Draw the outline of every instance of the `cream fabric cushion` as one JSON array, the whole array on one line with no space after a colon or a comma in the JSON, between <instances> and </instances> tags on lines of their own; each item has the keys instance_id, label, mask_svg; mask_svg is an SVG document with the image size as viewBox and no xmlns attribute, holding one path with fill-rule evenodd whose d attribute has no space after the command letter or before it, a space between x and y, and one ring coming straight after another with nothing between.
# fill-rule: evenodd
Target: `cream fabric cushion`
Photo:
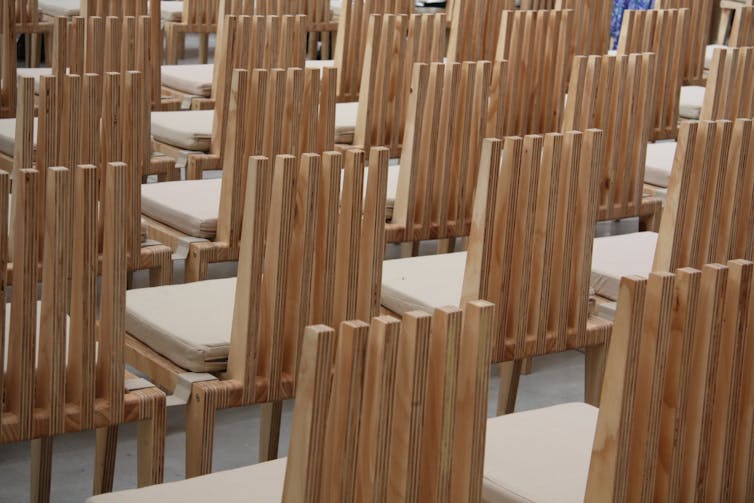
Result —
<instances>
[{"instance_id":1,"label":"cream fabric cushion","mask_svg":"<svg viewBox=\"0 0 754 503\"><path fill-rule=\"evenodd\" d=\"M681 89L680 98L679 113L682 118L695 120L699 119L704 100L705 88L701 86L683 86Z\"/></svg>"},{"instance_id":2,"label":"cream fabric cushion","mask_svg":"<svg viewBox=\"0 0 754 503\"><path fill-rule=\"evenodd\" d=\"M141 189L142 197L142 214L191 236L199 238L212 238L216 232L219 210L221 186L221 178L210 179L143 184Z\"/></svg>"},{"instance_id":3,"label":"cream fabric cushion","mask_svg":"<svg viewBox=\"0 0 754 503\"><path fill-rule=\"evenodd\" d=\"M705 53L705 69L711 68L713 56L714 56L714 50L719 48L727 50L728 46L719 44L711 44L706 46Z\"/></svg>"},{"instance_id":4,"label":"cream fabric cushion","mask_svg":"<svg viewBox=\"0 0 754 503\"><path fill-rule=\"evenodd\" d=\"M208 372L221 371L226 368L231 334L236 278L228 278L174 285L129 290L126 294L126 330L130 334L179 366L194 372Z\"/></svg>"},{"instance_id":5,"label":"cream fabric cushion","mask_svg":"<svg viewBox=\"0 0 754 503\"><path fill-rule=\"evenodd\" d=\"M162 1L160 3L161 17L163 21L178 22L182 21L183 5L183 1Z\"/></svg>"},{"instance_id":6,"label":"cream fabric cushion","mask_svg":"<svg viewBox=\"0 0 754 503\"><path fill-rule=\"evenodd\" d=\"M357 122L358 102L336 103L335 116L335 143L344 144L352 144L354 140L354 135Z\"/></svg>"},{"instance_id":7,"label":"cream fabric cushion","mask_svg":"<svg viewBox=\"0 0 754 503\"><path fill-rule=\"evenodd\" d=\"M583 403L570 403L546 408L496 417L488 420L485 447L483 493L482 500L487 503L582 503L584 499L599 409Z\"/></svg>"},{"instance_id":8,"label":"cream fabric cushion","mask_svg":"<svg viewBox=\"0 0 754 503\"><path fill-rule=\"evenodd\" d=\"M335 60L305 60L305 68L314 68L318 69L329 68L335 68Z\"/></svg>"},{"instance_id":9,"label":"cream fabric cushion","mask_svg":"<svg viewBox=\"0 0 754 503\"><path fill-rule=\"evenodd\" d=\"M234 503L278 503L282 500L286 466L286 458L231 470L218 472L203 476L180 481L91 497L87 499L87 503L145 503L149 502L172 503L207 503L211 502Z\"/></svg>"},{"instance_id":10,"label":"cream fabric cushion","mask_svg":"<svg viewBox=\"0 0 754 503\"><path fill-rule=\"evenodd\" d=\"M662 141L664 142L651 143L647 145L646 162L645 176L644 181L649 184L666 188L668 187L677 147L676 141Z\"/></svg>"},{"instance_id":11,"label":"cream fabric cushion","mask_svg":"<svg viewBox=\"0 0 754 503\"><path fill-rule=\"evenodd\" d=\"M186 150L205 152L209 150L211 141L214 112L210 110L190 111L151 112L151 128L152 136L158 141Z\"/></svg>"},{"instance_id":12,"label":"cream fabric cushion","mask_svg":"<svg viewBox=\"0 0 754 503\"><path fill-rule=\"evenodd\" d=\"M209 97L211 95L213 78L213 64L188 64L186 65L165 65L161 67L161 73L162 85L182 92L197 96Z\"/></svg>"},{"instance_id":13,"label":"cream fabric cushion","mask_svg":"<svg viewBox=\"0 0 754 503\"><path fill-rule=\"evenodd\" d=\"M598 295L613 300L617 300L621 277L635 275L647 277L652 270L658 234L653 232L641 232L621 235L596 238L593 243L593 251L591 275L591 285Z\"/></svg>"},{"instance_id":14,"label":"cream fabric cushion","mask_svg":"<svg viewBox=\"0 0 754 503\"><path fill-rule=\"evenodd\" d=\"M458 306L460 302L467 252L454 253L415 257L384 261L382 276L382 305L394 312L401 315L414 310L432 312L435 308L447 306Z\"/></svg>"},{"instance_id":15,"label":"cream fabric cushion","mask_svg":"<svg viewBox=\"0 0 754 503\"><path fill-rule=\"evenodd\" d=\"M7 119L0 119L0 152L8 156L13 157L14 155L14 151L16 128L16 119L12 118ZM36 116L33 121L33 134L35 141L34 148L36 151L36 140L38 128L38 119Z\"/></svg>"},{"instance_id":16,"label":"cream fabric cushion","mask_svg":"<svg viewBox=\"0 0 754 503\"><path fill-rule=\"evenodd\" d=\"M70 17L79 15L81 4L80 0L38 0L38 8L45 14L52 16L61 16Z\"/></svg>"}]
</instances>

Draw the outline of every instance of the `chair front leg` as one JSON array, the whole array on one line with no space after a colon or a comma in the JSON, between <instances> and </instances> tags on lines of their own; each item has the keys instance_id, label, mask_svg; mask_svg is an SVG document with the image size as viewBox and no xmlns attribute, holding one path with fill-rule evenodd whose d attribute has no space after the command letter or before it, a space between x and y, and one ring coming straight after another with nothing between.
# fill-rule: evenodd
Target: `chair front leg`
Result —
<instances>
[{"instance_id":1,"label":"chair front leg","mask_svg":"<svg viewBox=\"0 0 754 503\"><path fill-rule=\"evenodd\" d=\"M211 473L212 469L213 445L218 394L215 388L205 386L203 382L193 383L192 392L186 410L186 479Z\"/></svg>"},{"instance_id":2,"label":"chair front leg","mask_svg":"<svg viewBox=\"0 0 754 503\"><path fill-rule=\"evenodd\" d=\"M46 503L50 501L52 462L53 437L44 437L32 440L31 444L32 450L31 477L31 494L30 501L36 503Z\"/></svg>"},{"instance_id":3,"label":"chair front leg","mask_svg":"<svg viewBox=\"0 0 754 503\"><path fill-rule=\"evenodd\" d=\"M262 404L261 409L260 428L259 451L259 462L263 462L273 460L278 458L279 441L280 437L283 402L279 401Z\"/></svg>"},{"instance_id":4,"label":"chair front leg","mask_svg":"<svg viewBox=\"0 0 754 503\"><path fill-rule=\"evenodd\" d=\"M117 449L118 425L114 425L96 429L96 442L93 493L95 495L112 492L113 485L115 464Z\"/></svg>"},{"instance_id":5,"label":"chair front leg","mask_svg":"<svg viewBox=\"0 0 754 503\"><path fill-rule=\"evenodd\" d=\"M606 343L600 345L585 347L585 402L596 407L599 407L608 349L608 344Z\"/></svg>"},{"instance_id":6,"label":"chair front leg","mask_svg":"<svg viewBox=\"0 0 754 503\"><path fill-rule=\"evenodd\" d=\"M151 418L141 421L137 424L137 428L138 486L142 487L162 483L164 479L164 455L166 431L166 409L163 397L161 406L157 405L154 409Z\"/></svg>"},{"instance_id":7,"label":"chair front leg","mask_svg":"<svg viewBox=\"0 0 754 503\"><path fill-rule=\"evenodd\" d=\"M522 361L509 361L498 364L499 378L499 388L498 395L497 416L514 412L522 365Z\"/></svg>"}]
</instances>

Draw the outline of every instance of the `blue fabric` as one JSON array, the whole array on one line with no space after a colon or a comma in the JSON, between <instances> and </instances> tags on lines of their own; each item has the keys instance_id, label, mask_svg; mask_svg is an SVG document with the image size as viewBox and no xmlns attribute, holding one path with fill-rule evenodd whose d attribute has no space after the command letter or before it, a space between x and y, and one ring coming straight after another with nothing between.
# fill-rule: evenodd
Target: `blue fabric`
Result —
<instances>
[{"instance_id":1,"label":"blue fabric","mask_svg":"<svg viewBox=\"0 0 754 503\"><path fill-rule=\"evenodd\" d=\"M645 10L653 8L654 4L654 0L614 0L614 4L613 9L610 30L611 36L614 41L613 49L617 48L618 41L620 33L624 10Z\"/></svg>"}]
</instances>

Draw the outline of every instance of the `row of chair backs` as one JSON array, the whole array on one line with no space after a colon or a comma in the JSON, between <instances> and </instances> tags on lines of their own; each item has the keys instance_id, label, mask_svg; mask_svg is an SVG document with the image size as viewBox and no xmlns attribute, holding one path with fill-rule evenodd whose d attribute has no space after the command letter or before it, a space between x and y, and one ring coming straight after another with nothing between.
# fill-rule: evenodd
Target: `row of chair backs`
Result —
<instances>
[{"instance_id":1,"label":"row of chair backs","mask_svg":"<svg viewBox=\"0 0 754 503\"><path fill-rule=\"evenodd\" d=\"M488 136L501 138L507 136L533 134L557 131L560 126L566 88L573 55L570 44L573 34L574 10L542 10L518 11L506 10L502 14L495 61L507 61L510 75L515 77L503 81L495 80L487 132Z\"/></svg>"},{"instance_id":2,"label":"row of chair backs","mask_svg":"<svg viewBox=\"0 0 754 503\"><path fill-rule=\"evenodd\" d=\"M754 116L754 82L751 77L754 76L754 48L748 47L743 48L715 49L707 83L704 99L700 115L700 120L734 120L738 118L749 118Z\"/></svg>"},{"instance_id":3,"label":"row of chair backs","mask_svg":"<svg viewBox=\"0 0 754 503\"><path fill-rule=\"evenodd\" d=\"M683 81L685 85L704 85L705 77L705 52L709 36L713 10L716 0L656 0L654 9L677 9L688 8L688 37L686 41Z\"/></svg>"},{"instance_id":4,"label":"row of chair backs","mask_svg":"<svg viewBox=\"0 0 754 503\"><path fill-rule=\"evenodd\" d=\"M754 492L754 464L752 457L754 394L754 283L754 263L734 259L725 266L718 264L705 265L702 270L683 268L674 273L654 273L647 279L627 277L621 283L615 329L611 339L585 501L747 501Z\"/></svg>"},{"instance_id":5,"label":"row of chair backs","mask_svg":"<svg viewBox=\"0 0 754 503\"><path fill-rule=\"evenodd\" d=\"M687 50L686 40L688 36L687 9L671 9L665 10L656 9L644 11L628 10L624 14L617 53L627 55L633 53L651 52L655 54L656 62L656 72L655 83L652 91L655 97L652 128L650 140L677 138L678 127L680 91L682 82L683 60Z\"/></svg>"},{"instance_id":6,"label":"row of chair backs","mask_svg":"<svg viewBox=\"0 0 754 503\"><path fill-rule=\"evenodd\" d=\"M123 422L125 408L123 349L126 277L126 219L127 167L121 163L108 164L103 197L98 199L98 167L81 165L74 171L58 167L48 169L44 193L46 205L38 205L42 173L24 168L13 175L13 213L8 220L9 175L0 173L0 264L4 270L9 262L9 246L12 251L13 288L11 297L7 348L0 343L0 380L3 441L16 441ZM97 319L97 270L102 278L100 309ZM37 302L38 280L42 285L41 303ZM102 231L98 233L98 211L102 222ZM8 237L8 221L12 227L12 241ZM99 249L103 249L102 260L98 266ZM37 272L41 257L41 277ZM7 323L3 313L0 323ZM1 310L8 309L3 301Z\"/></svg>"},{"instance_id":7,"label":"row of chair backs","mask_svg":"<svg viewBox=\"0 0 754 503\"><path fill-rule=\"evenodd\" d=\"M353 144L362 148L368 148L373 145L388 146L393 155L398 155L403 137L413 66L417 62L429 63L443 61L445 19L443 15L414 15L410 16L382 15L371 15L369 21L369 27L364 58L356 126Z\"/></svg>"},{"instance_id":8,"label":"row of chair backs","mask_svg":"<svg viewBox=\"0 0 754 503\"><path fill-rule=\"evenodd\" d=\"M651 53L612 56L578 56L574 58L564 118L561 131L584 130L591 128L601 128L605 134L605 152L599 184L599 220L618 219L638 215L641 209L646 155L646 145L653 118L655 65L656 57Z\"/></svg>"},{"instance_id":9,"label":"row of chair backs","mask_svg":"<svg viewBox=\"0 0 754 503\"><path fill-rule=\"evenodd\" d=\"M467 62L462 63L415 63L400 165L400 171L392 218L387 226L389 242L413 241L461 236L467 236L471 218L472 203L480 157L491 78L493 74L505 76L505 63Z\"/></svg>"},{"instance_id":10,"label":"row of chair backs","mask_svg":"<svg viewBox=\"0 0 754 503\"><path fill-rule=\"evenodd\" d=\"M485 301L468 302L463 312L456 308L438 309L433 316L419 312L407 313L401 322L391 317L374 318L370 325L363 322L343 322L338 332L323 325L307 327L302 346L302 361L292 429L291 446L286 468L283 502L415 501L481 501L482 464L486 423L488 372L493 306Z\"/></svg>"},{"instance_id":11,"label":"row of chair backs","mask_svg":"<svg viewBox=\"0 0 754 503\"><path fill-rule=\"evenodd\" d=\"M364 181L366 171L363 151L349 151L345 156L332 152L324 155L304 154L299 160L292 156L277 156L274 168L265 157L252 157L248 169L239 265L228 366L228 377L242 383L245 403L281 400L293 396L293 390L287 385L297 373L304 327L309 324L329 322L335 324L345 319L376 316L379 311L381 266L384 250L384 218L388 158L386 149L374 149L371 154L366 191ZM257 382L268 383L260 392Z\"/></svg>"},{"instance_id":12,"label":"row of chair backs","mask_svg":"<svg viewBox=\"0 0 754 503\"><path fill-rule=\"evenodd\" d=\"M462 300L482 298L499 306L495 315L492 361L517 360L539 354L589 345L589 337L603 337L609 333L610 325L605 323L588 336L589 296L592 244L597 214L599 177L604 151L603 133L597 129L584 132L552 133L543 136L509 137L504 140L485 139L480 168L464 279Z\"/></svg>"},{"instance_id":13,"label":"row of chair backs","mask_svg":"<svg viewBox=\"0 0 754 503\"><path fill-rule=\"evenodd\" d=\"M681 126L665 211L662 218L654 262L654 271L673 271L681 267L699 267L712 262L724 263L732 259L754 259L754 159L751 147L754 133L752 119L740 119L734 122L726 121L683 122Z\"/></svg>"},{"instance_id":14,"label":"row of chair backs","mask_svg":"<svg viewBox=\"0 0 754 503\"><path fill-rule=\"evenodd\" d=\"M370 18L372 14L411 14L413 2L409 0L393 0L389 1L371 0L356 0L343 3L338 22L338 34L335 47L335 65L339 70L338 83L338 100L342 102L352 102L358 100L361 86L362 70L364 66L364 56L367 45Z\"/></svg>"}]
</instances>

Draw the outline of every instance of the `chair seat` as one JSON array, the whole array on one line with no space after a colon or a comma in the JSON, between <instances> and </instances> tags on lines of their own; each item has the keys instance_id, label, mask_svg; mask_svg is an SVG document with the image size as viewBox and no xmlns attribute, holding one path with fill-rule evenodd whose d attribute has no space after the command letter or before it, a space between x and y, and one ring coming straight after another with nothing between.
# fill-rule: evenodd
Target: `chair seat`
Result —
<instances>
[{"instance_id":1,"label":"chair seat","mask_svg":"<svg viewBox=\"0 0 754 503\"><path fill-rule=\"evenodd\" d=\"M80 12L81 0L38 0L38 8L45 14L52 16L62 16L67 17L78 16Z\"/></svg>"},{"instance_id":2,"label":"chair seat","mask_svg":"<svg viewBox=\"0 0 754 503\"><path fill-rule=\"evenodd\" d=\"M182 20L183 8L183 1L161 1L160 4L161 15L162 21L176 22L180 22Z\"/></svg>"},{"instance_id":3,"label":"chair seat","mask_svg":"<svg viewBox=\"0 0 754 503\"><path fill-rule=\"evenodd\" d=\"M725 49L729 47L721 44L711 44L706 46L705 53L705 69L711 68L713 56L714 56L714 50L718 48Z\"/></svg>"},{"instance_id":4,"label":"chair seat","mask_svg":"<svg viewBox=\"0 0 754 503\"><path fill-rule=\"evenodd\" d=\"M677 145L676 141L662 141L664 142L651 143L647 145L646 163L645 176L644 181L649 184L659 187L667 188L669 185L670 177L675 156Z\"/></svg>"},{"instance_id":5,"label":"chair seat","mask_svg":"<svg viewBox=\"0 0 754 503\"><path fill-rule=\"evenodd\" d=\"M611 300L617 300L621 278L625 276L637 275L647 277L652 270L658 234L653 232L640 232L621 235L596 238L593 243L592 267L591 272L591 285L597 294Z\"/></svg>"},{"instance_id":6,"label":"chair seat","mask_svg":"<svg viewBox=\"0 0 754 503\"><path fill-rule=\"evenodd\" d=\"M10 118L8 119L0 119L0 153L10 157L14 156L15 137L16 131L16 118ZM38 126L38 120L35 116L33 124L34 130L33 134L35 141L34 147L36 150L36 141Z\"/></svg>"},{"instance_id":7,"label":"chair seat","mask_svg":"<svg viewBox=\"0 0 754 503\"><path fill-rule=\"evenodd\" d=\"M203 476L180 481L91 497L86 500L87 503L136 503L151 502L172 503L204 503L212 501L220 501L224 503L247 503L251 501L262 503L278 503L282 500L286 466L286 458L276 460L236 469L218 472Z\"/></svg>"},{"instance_id":8,"label":"chair seat","mask_svg":"<svg viewBox=\"0 0 754 503\"><path fill-rule=\"evenodd\" d=\"M229 351L236 282L234 277L175 285L129 290L126 294L126 332L180 367L195 372L217 372L225 370Z\"/></svg>"},{"instance_id":9,"label":"chair seat","mask_svg":"<svg viewBox=\"0 0 754 503\"><path fill-rule=\"evenodd\" d=\"M695 120L699 119L704 100L705 88L701 86L682 86L679 101L679 113L682 118Z\"/></svg>"},{"instance_id":10,"label":"chair seat","mask_svg":"<svg viewBox=\"0 0 754 503\"><path fill-rule=\"evenodd\" d=\"M156 140L178 148L193 151L205 152L209 151L211 142L214 112L210 110L204 110L198 111L193 110L189 111L151 112L151 129L152 135Z\"/></svg>"},{"instance_id":11,"label":"chair seat","mask_svg":"<svg viewBox=\"0 0 754 503\"><path fill-rule=\"evenodd\" d=\"M335 143L342 144L352 144L354 140L355 129L357 124L358 102L336 103L335 116Z\"/></svg>"},{"instance_id":12,"label":"chair seat","mask_svg":"<svg viewBox=\"0 0 754 503\"><path fill-rule=\"evenodd\" d=\"M213 78L213 64L188 64L186 65L165 65L161 67L161 77L163 86L185 93L197 96L208 97L211 95Z\"/></svg>"},{"instance_id":13,"label":"chair seat","mask_svg":"<svg viewBox=\"0 0 754 503\"><path fill-rule=\"evenodd\" d=\"M182 232L190 236L198 238L212 238L216 233L219 210L221 186L221 179L210 179L143 184L141 189L142 199L142 213L150 218Z\"/></svg>"},{"instance_id":14,"label":"chair seat","mask_svg":"<svg viewBox=\"0 0 754 503\"><path fill-rule=\"evenodd\" d=\"M582 503L584 499L598 414L598 408L582 403L569 403L546 408L500 416L488 420L485 447L483 490L482 500L486 503Z\"/></svg>"}]
</instances>

